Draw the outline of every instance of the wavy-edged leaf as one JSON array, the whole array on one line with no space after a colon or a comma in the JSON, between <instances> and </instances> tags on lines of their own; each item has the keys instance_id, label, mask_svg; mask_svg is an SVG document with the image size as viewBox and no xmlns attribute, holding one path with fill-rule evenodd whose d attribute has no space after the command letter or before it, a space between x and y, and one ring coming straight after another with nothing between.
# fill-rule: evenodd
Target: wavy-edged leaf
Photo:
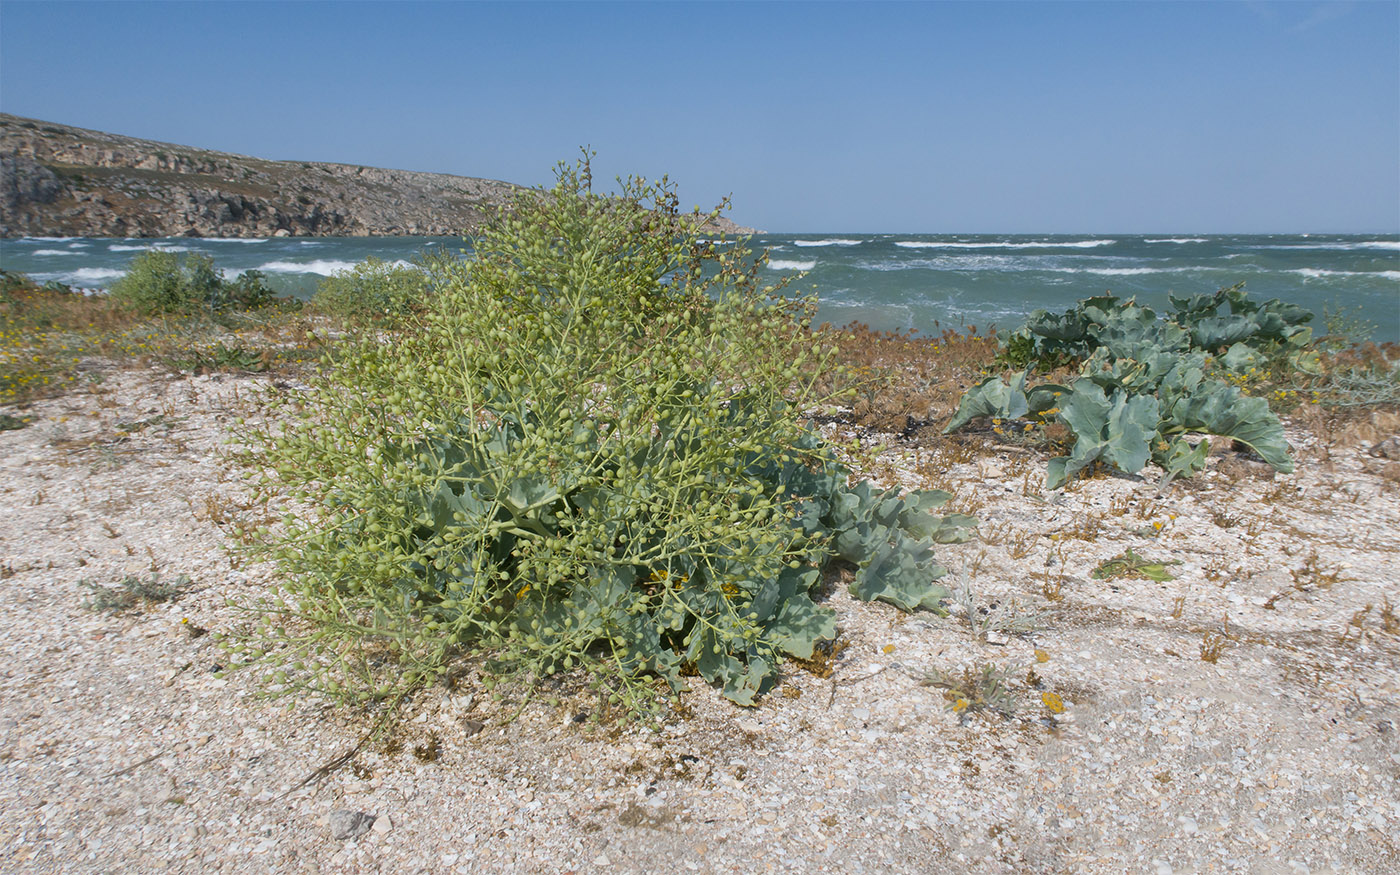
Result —
<instances>
[{"instance_id":1,"label":"wavy-edged leaf","mask_svg":"<svg viewBox=\"0 0 1400 875\"><path fill-rule=\"evenodd\" d=\"M1030 418L1043 421L1048 419L1058 412L1061 402L1061 398L1073 390L1068 386L1054 383L1044 383L1034 387L1026 392L1028 408L1026 415Z\"/></svg>"},{"instance_id":2,"label":"wavy-edged leaf","mask_svg":"<svg viewBox=\"0 0 1400 875\"><path fill-rule=\"evenodd\" d=\"M1101 457L1126 473L1137 472L1151 456L1151 441L1158 430L1158 403L1155 396L1130 394L1120 389L1108 396L1101 387L1089 380L1078 380L1062 406L1059 418L1076 434L1076 442L1070 456L1052 460L1047 479L1047 488L1058 488Z\"/></svg>"},{"instance_id":3,"label":"wavy-edged leaf","mask_svg":"<svg viewBox=\"0 0 1400 875\"><path fill-rule=\"evenodd\" d=\"M1287 473L1293 470L1282 425L1270 409L1265 399L1243 395L1239 388L1217 381L1204 382L1194 393L1179 399L1171 406L1166 417L1169 429L1174 432L1195 431L1229 437L1248 446L1258 455L1277 470Z\"/></svg>"},{"instance_id":4,"label":"wavy-edged leaf","mask_svg":"<svg viewBox=\"0 0 1400 875\"><path fill-rule=\"evenodd\" d=\"M1219 359L1222 364L1230 371L1239 374L1245 373L1251 368L1256 367L1264 363L1266 357L1244 342L1236 342L1231 345Z\"/></svg>"},{"instance_id":5,"label":"wavy-edged leaf","mask_svg":"<svg viewBox=\"0 0 1400 875\"><path fill-rule=\"evenodd\" d=\"M836 634L835 613L832 609L814 604L807 592L798 592L789 597L776 617L765 630L764 637L779 649L801 659L810 659L817 644L823 641L834 640Z\"/></svg>"},{"instance_id":6,"label":"wavy-edged leaf","mask_svg":"<svg viewBox=\"0 0 1400 875\"><path fill-rule=\"evenodd\" d=\"M1232 315L1230 316L1213 316L1201 319L1190 326L1190 336L1195 347L1213 352L1248 339L1261 332L1259 323L1250 316Z\"/></svg>"},{"instance_id":7,"label":"wavy-edged leaf","mask_svg":"<svg viewBox=\"0 0 1400 875\"><path fill-rule=\"evenodd\" d=\"M1008 381L998 377L989 377L965 393L954 416L944 430L945 434L953 432L977 418L1017 419L1025 415L1029 408L1025 392L1026 375L1022 373L1014 376Z\"/></svg>"},{"instance_id":8,"label":"wavy-edged leaf","mask_svg":"<svg viewBox=\"0 0 1400 875\"><path fill-rule=\"evenodd\" d=\"M947 574L946 570L934 562L931 542L914 541L897 534L895 539L880 545L868 561L857 572L849 588L853 595L867 601L876 600L883 601L907 611L923 608L942 615L947 613L942 604L951 595L948 589L933 582Z\"/></svg>"},{"instance_id":9,"label":"wavy-edged leaf","mask_svg":"<svg viewBox=\"0 0 1400 875\"><path fill-rule=\"evenodd\" d=\"M756 704L756 697L771 688L777 677L776 668L771 656L752 650L743 662L723 647L713 633L707 632L698 636L704 640L705 644L696 660L696 668L707 681L721 686L721 694L737 704L748 707Z\"/></svg>"},{"instance_id":10,"label":"wavy-edged leaf","mask_svg":"<svg viewBox=\"0 0 1400 875\"><path fill-rule=\"evenodd\" d=\"M1183 438L1179 437L1170 442L1165 451L1154 454L1154 462L1164 469L1168 480L1192 476L1204 469L1209 450L1209 441L1202 440L1193 445Z\"/></svg>"}]
</instances>

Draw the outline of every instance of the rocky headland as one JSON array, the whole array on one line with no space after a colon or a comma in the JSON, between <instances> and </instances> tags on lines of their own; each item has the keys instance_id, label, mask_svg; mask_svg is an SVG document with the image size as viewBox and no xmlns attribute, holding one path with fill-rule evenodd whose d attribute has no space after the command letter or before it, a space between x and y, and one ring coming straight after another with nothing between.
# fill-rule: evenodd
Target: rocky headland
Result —
<instances>
[{"instance_id":1,"label":"rocky headland","mask_svg":"<svg viewBox=\"0 0 1400 875\"><path fill-rule=\"evenodd\" d=\"M275 161L118 135L0 113L0 237L41 236L119 237L432 236L471 234L481 227L490 209L508 201L519 185L490 179L322 162ZM721 218L715 231L740 234L749 231Z\"/></svg>"}]
</instances>

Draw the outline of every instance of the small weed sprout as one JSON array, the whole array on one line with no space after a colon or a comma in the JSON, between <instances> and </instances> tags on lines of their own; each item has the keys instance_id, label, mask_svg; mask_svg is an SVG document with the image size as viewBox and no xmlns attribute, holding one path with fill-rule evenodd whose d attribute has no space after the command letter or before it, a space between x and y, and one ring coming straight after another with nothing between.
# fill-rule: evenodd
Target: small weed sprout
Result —
<instances>
[{"instance_id":1,"label":"small weed sprout","mask_svg":"<svg viewBox=\"0 0 1400 875\"><path fill-rule=\"evenodd\" d=\"M1009 552L1012 559L1022 559L1030 555L1038 538L1037 534L1021 532L1010 538L1008 544Z\"/></svg>"},{"instance_id":2,"label":"small weed sprout","mask_svg":"<svg viewBox=\"0 0 1400 875\"><path fill-rule=\"evenodd\" d=\"M960 722L964 722L969 714L981 711L990 711L1006 718L1015 718L1019 705L1019 695L1012 685L1012 677L1024 674L1028 688L1039 688L1041 682L1033 666L1049 662L1050 656L1045 650L1035 649L1031 664L1014 667L1002 666L989 662L965 668L957 672L946 672L936 669L927 673L920 683L926 686L941 688L949 709L959 716ZM1041 691L1040 700L1052 721L1065 710L1063 699L1053 691Z\"/></svg>"},{"instance_id":3,"label":"small weed sprout","mask_svg":"<svg viewBox=\"0 0 1400 875\"><path fill-rule=\"evenodd\" d=\"M1221 656L1231 644L1228 636L1222 633L1206 632L1203 636L1200 646L1200 659L1211 664L1216 664Z\"/></svg>"},{"instance_id":4,"label":"small weed sprout","mask_svg":"<svg viewBox=\"0 0 1400 875\"><path fill-rule=\"evenodd\" d=\"M960 720L965 719L968 714L987 709L1008 718L1014 717L1018 704L1016 695L1009 685L1011 673L1008 669L989 662L973 667L965 668L959 673L946 673L937 669L930 672L922 681L923 685L942 688L950 710L959 715Z\"/></svg>"},{"instance_id":5,"label":"small weed sprout","mask_svg":"<svg viewBox=\"0 0 1400 875\"><path fill-rule=\"evenodd\" d=\"M1211 664L1216 664L1225 651L1231 646L1236 637L1230 633L1228 613L1223 618L1220 632L1210 631L1204 632L1200 645L1200 656L1201 660Z\"/></svg>"},{"instance_id":6,"label":"small weed sprout","mask_svg":"<svg viewBox=\"0 0 1400 875\"><path fill-rule=\"evenodd\" d=\"M1041 595L1051 602L1058 602L1064 598L1063 590L1069 558L1068 544L1061 542L1053 547L1051 553L1047 555L1042 573L1041 588ZM1052 570L1057 566L1059 570Z\"/></svg>"},{"instance_id":7,"label":"small weed sprout","mask_svg":"<svg viewBox=\"0 0 1400 875\"><path fill-rule=\"evenodd\" d=\"M1315 589L1329 589L1337 582L1348 579L1341 576L1341 568L1324 568L1317 553L1314 549L1305 560L1300 568L1290 570L1290 575L1293 580L1295 589L1305 592Z\"/></svg>"},{"instance_id":8,"label":"small weed sprout","mask_svg":"<svg viewBox=\"0 0 1400 875\"><path fill-rule=\"evenodd\" d=\"M997 545L1004 544L1014 531L1014 528L1010 522L1001 522L995 524L980 526L978 532L978 537L985 545Z\"/></svg>"},{"instance_id":9,"label":"small weed sprout","mask_svg":"<svg viewBox=\"0 0 1400 875\"><path fill-rule=\"evenodd\" d=\"M953 587L953 603L961 609L970 633L975 640L985 643L989 641L988 635L1007 636L1026 636L1040 627L1042 618L1039 612L1023 604L1019 599L1009 598L988 604L980 604L968 581L965 578Z\"/></svg>"},{"instance_id":10,"label":"small weed sprout","mask_svg":"<svg viewBox=\"0 0 1400 875\"><path fill-rule=\"evenodd\" d=\"M105 587L82 580L78 585L93 592L93 596L84 602L85 608L109 614L121 614L134 611L140 606L169 602L178 598L192 580L184 574L168 581L162 581L157 573L147 577L128 575L114 587Z\"/></svg>"},{"instance_id":11,"label":"small weed sprout","mask_svg":"<svg viewBox=\"0 0 1400 875\"><path fill-rule=\"evenodd\" d=\"M1133 578L1146 578L1161 582L1175 579L1166 569L1166 565L1181 564L1180 560L1157 561L1146 559L1129 548L1118 556L1103 562L1090 574L1094 579L1109 580L1122 577Z\"/></svg>"},{"instance_id":12,"label":"small weed sprout","mask_svg":"<svg viewBox=\"0 0 1400 875\"><path fill-rule=\"evenodd\" d=\"M1386 596L1380 611L1380 618L1382 625L1382 630L1385 634L1394 636L1400 634L1400 620L1398 620L1393 607Z\"/></svg>"},{"instance_id":13,"label":"small weed sprout","mask_svg":"<svg viewBox=\"0 0 1400 875\"><path fill-rule=\"evenodd\" d=\"M1354 630L1356 640L1360 641L1366 637L1365 620L1375 606L1371 604L1366 604L1363 608L1355 613L1344 627L1338 644L1345 644L1351 636Z\"/></svg>"},{"instance_id":14,"label":"small weed sprout","mask_svg":"<svg viewBox=\"0 0 1400 875\"><path fill-rule=\"evenodd\" d=\"M1240 517L1223 510L1213 509L1211 512L1211 518L1215 525L1221 528L1228 529L1239 525L1241 521Z\"/></svg>"}]
</instances>

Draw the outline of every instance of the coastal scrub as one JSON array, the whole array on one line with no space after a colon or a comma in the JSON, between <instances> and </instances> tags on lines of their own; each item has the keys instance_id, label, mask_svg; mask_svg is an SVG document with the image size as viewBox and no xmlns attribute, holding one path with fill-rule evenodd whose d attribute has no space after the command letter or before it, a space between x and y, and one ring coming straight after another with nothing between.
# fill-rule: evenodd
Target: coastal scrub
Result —
<instances>
[{"instance_id":1,"label":"coastal scrub","mask_svg":"<svg viewBox=\"0 0 1400 875\"><path fill-rule=\"evenodd\" d=\"M522 194L475 242L473 260L432 264L434 292L406 330L362 334L337 350L310 391L284 397L288 416L248 434L253 482L266 498L291 508L280 526L247 533L284 575L258 629L232 645L246 663L263 665L272 691L314 690L351 701L390 697L441 676L455 656L479 654L489 676L529 679L582 667L624 713L646 710L658 677L677 693L686 675L699 674L745 706L772 686L784 657L811 658L818 643L835 638L833 612L813 600L825 566L838 559L853 564L852 592L903 607L942 610L933 544L964 539L975 520L933 513L950 496L936 492L906 495L855 486L806 419L833 398L821 389L837 368L835 348L807 329L815 305L757 281L763 263L741 245L721 246L700 236L706 217L682 214L671 184L624 180L618 197L594 193L587 160L559 170L555 188Z\"/></svg>"}]
</instances>

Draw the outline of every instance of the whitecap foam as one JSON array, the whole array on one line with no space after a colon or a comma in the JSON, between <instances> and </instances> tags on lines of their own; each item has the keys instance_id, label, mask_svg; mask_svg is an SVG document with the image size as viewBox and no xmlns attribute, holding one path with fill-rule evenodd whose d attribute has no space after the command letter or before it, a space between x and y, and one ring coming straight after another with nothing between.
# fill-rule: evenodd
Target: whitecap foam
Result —
<instances>
[{"instance_id":1,"label":"whitecap foam","mask_svg":"<svg viewBox=\"0 0 1400 875\"><path fill-rule=\"evenodd\" d=\"M357 262L339 260L320 259L304 263L285 261L273 261L261 265L256 269L264 272L298 274L318 274L326 277L353 268Z\"/></svg>"},{"instance_id":2,"label":"whitecap foam","mask_svg":"<svg viewBox=\"0 0 1400 875\"><path fill-rule=\"evenodd\" d=\"M43 249L33 251L31 254L35 256L55 256L78 255L82 253L70 249L66 250Z\"/></svg>"},{"instance_id":3,"label":"whitecap foam","mask_svg":"<svg viewBox=\"0 0 1400 875\"><path fill-rule=\"evenodd\" d=\"M126 271L121 269L103 268L81 268L74 271L50 273L36 273L31 275L33 279L45 281L54 280L68 284L76 284L97 283L107 280L117 279L125 275Z\"/></svg>"},{"instance_id":4,"label":"whitecap foam","mask_svg":"<svg viewBox=\"0 0 1400 875\"><path fill-rule=\"evenodd\" d=\"M1024 271L1041 270L1042 257L992 254L940 254L924 258L900 257L885 261L866 261L853 265L859 269L881 271L925 270L944 271L982 271L987 270Z\"/></svg>"},{"instance_id":5,"label":"whitecap foam","mask_svg":"<svg viewBox=\"0 0 1400 875\"><path fill-rule=\"evenodd\" d=\"M1209 271L1208 267L1176 267L1172 268L1158 267L1131 267L1113 268L1109 267L1093 268L1088 267L1080 268L1052 267L1043 269L1052 272L1074 274L1088 274L1106 276L1132 276L1165 273L1183 273Z\"/></svg>"},{"instance_id":6,"label":"whitecap foam","mask_svg":"<svg viewBox=\"0 0 1400 875\"><path fill-rule=\"evenodd\" d=\"M807 271L813 269L816 264L815 260L802 261L781 259L774 259L769 261L767 265L770 269L777 270L784 270Z\"/></svg>"},{"instance_id":7,"label":"whitecap foam","mask_svg":"<svg viewBox=\"0 0 1400 875\"><path fill-rule=\"evenodd\" d=\"M1318 243L1296 244L1262 244L1246 247L1252 249L1277 250L1325 250L1352 251L1370 249L1375 249L1393 251L1400 251L1400 241L1381 241L1360 241L1353 243Z\"/></svg>"},{"instance_id":8,"label":"whitecap foam","mask_svg":"<svg viewBox=\"0 0 1400 875\"><path fill-rule=\"evenodd\" d=\"M353 269L360 262L328 259L320 259L309 262L273 261L259 266L257 270L265 272L293 274L315 274L323 276L329 276ZM400 259L388 263L396 267L413 268L418 267L405 260Z\"/></svg>"},{"instance_id":9,"label":"whitecap foam","mask_svg":"<svg viewBox=\"0 0 1400 875\"><path fill-rule=\"evenodd\" d=\"M860 244L864 241L856 239L833 238L812 241L798 240L792 241L793 245L801 247L851 246Z\"/></svg>"},{"instance_id":10,"label":"whitecap foam","mask_svg":"<svg viewBox=\"0 0 1400 875\"><path fill-rule=\"evenodd\" d=\"M228 243L238 243L251 244L266 243L271 238L237 238L215 237L198 238L203 242Z\"/></svg>"},{"instance_id":11,"label":"whitecap foam","mask_svg":"<svg viewBox=\"0 0 1400 875\"><path fill-rule=\"evenodd\" d=\"M1163 243L1178 244L1201 243L1209 242L1207 238L1190 237L1188 238L1173 238L1145 239L1144 243Z\"/></svg>"},{"instance_id":12,"label":"whitecap foam","mask_svg":"<svg viewBox=\"0 0 1400 875\"><path fill-rule=\"evenodd\" d=\"M108 246L108 250L113 252L132 251L152 251L175 252L186 252L191 251L190 247L159 243L154 244L140 245L134 245L112 244Z\"/></svg>"},{"instance_id":13,"label":"whitecap foam","mask_svg":"<svg viewBox=\"0 0 1400 875\"><path fill-rule=\"evenodd\" d=\"M21 238L16 242L64 242L82 239L78 237L57 237L35 236L33 237L25 237Z\"/></svg>"},{"instance_id":14,"label":"whitecap foam","mask_svg":"<svg viewBox=\"0 0 1400 875\"><path fill-rule=\"evenodd\" d=\"M996 242L952 242L930 241L896 241L895 245L904 248L963 248L970 249L993 248L1016 249L1043 248L1093 248L1115 244L1117 241L1110 239L1099 239L1068 242L1047 241L1021 242L1002 241Z\"/></svg>"},{"instance_id":15,"label":"whitecap foam","mask_svg":"<svg viewBox=\"0 0 1400 875\"><path fill-rule=\"evenodd\" d=\"M1290 273L1297 274L1309 279L1316 279L1328 277L1371 277L1392 280L1400 280L1400 270L1374 271L1344 271L1308 268L1287 271Z\"/></svg>"}]
</instances>

